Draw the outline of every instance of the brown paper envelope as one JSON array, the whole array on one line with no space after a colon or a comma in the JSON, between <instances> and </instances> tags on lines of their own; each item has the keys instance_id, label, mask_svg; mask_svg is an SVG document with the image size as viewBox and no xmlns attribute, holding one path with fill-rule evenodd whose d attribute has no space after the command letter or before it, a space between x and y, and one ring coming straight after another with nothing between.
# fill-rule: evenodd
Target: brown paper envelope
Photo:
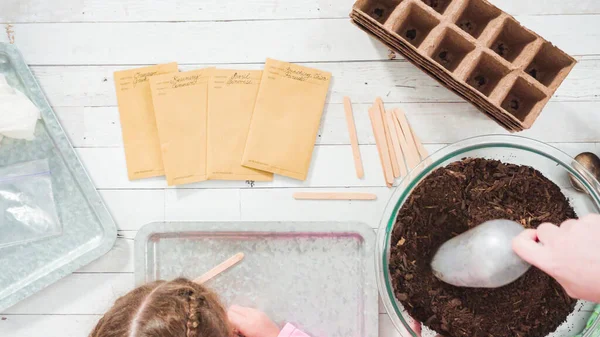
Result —
<instances>
[{"instance_id":1,"label":"brown paper envelope","mask_svg":"<svg viewBox=\"0 0 600 337\"><path fill-rule=\"evenodd\" d=\"M260 83L262 71L234 70L217 69L213 71L208 88L208 132L207 175L208 179L223 180L241 180L270 181L274 178L272 173L244 167L241 164L251 119Z\"/></svg>"},{"instance_id":2,"label":"brown paper envelope","mask_svg":"<svg viewBox=\"0 0 600 337\"><path fill-rule=\"evenodd\" d=\"M207 112L208 82L213 68L207 68L198 70L163 75L152 77L150 81L161 148L168 186L192 183L206 180L207 130Z\"/></svg>"},{"instance_id":3,"label":"brown paper envelope","mask_svg":"<svg viewBox=\"0 0 600 337\"><path fill-rule=\"evenodd\" d=\"M165 64L142 68L114 72L114 78L119 109L128 174L129 180L140 179L165 175L164 172L151 94L150 85L148 79L152 76L177 72L177 63Z\"/></svg>"},{"instance_id":4,"label":"brown paper envelope","mask_svg":"<svg viewBox=\"0 0 600 337\"><path fill-rule=\"evenodd\" d=\"M244 166L271 172L301 180L306 179L331 77L330 73L275 60L267 59L261 81L242 162Z\"/></svg>"}]
</instances>

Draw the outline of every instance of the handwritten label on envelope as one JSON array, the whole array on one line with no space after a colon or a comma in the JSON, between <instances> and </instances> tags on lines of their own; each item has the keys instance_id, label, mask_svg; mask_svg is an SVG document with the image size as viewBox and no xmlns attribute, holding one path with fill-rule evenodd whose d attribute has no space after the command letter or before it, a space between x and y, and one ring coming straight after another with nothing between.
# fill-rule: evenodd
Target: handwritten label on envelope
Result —
<instances>
[{"instance_id":1,"label":"handwritten label on envelope","mask_svg":"<svg viewBox=\"0 0 600 337\"><path fill-rule=\"evenodd\" d=\"M207 110L208 82L213 68L204 69L152 77L150 81L160 144L168 186L185 184L207 180L206 170L207 142Z\"/></svg>"},{"instance_id":2,"label":"handwritten label on envelope","mask_svg":"<svg viewBox=\"0 0 600 337\"><path fill-rule=\"evenodd\" d=\"M129 180L140 179L165 175L164 172L158 136L149 80L153 76L169 73L174 73L178 71L176 62L161 65L115 72L114 77L118 104Z\"/></svg>"},{"instance_id":3,"label":"handwritten label on envelope","mask_svg":"<svg viewBox=\"0 0 600 337\"><path fill-rule=\"evenodd\" d=\"M330 73L271 59L267 59L261 81L242 161L242 165L248 167L278 174L301 180L306 179L331 77Z\"/></svg>"},{"instance_id":4,"label":"handwritten label on envelope","mask_svg":"<svg viewBox=\"0 0 600 337\"><path fill-rule=\"evenodd\" d=\"M217 69L213 71L208 90L208 146L207 169L208 179L223 180L242 180L269 181L273 179L272 173L266 172L244 167L241 164L251 119L260 83L262 71L234 70Z\"/></svg>"}]
</instances>

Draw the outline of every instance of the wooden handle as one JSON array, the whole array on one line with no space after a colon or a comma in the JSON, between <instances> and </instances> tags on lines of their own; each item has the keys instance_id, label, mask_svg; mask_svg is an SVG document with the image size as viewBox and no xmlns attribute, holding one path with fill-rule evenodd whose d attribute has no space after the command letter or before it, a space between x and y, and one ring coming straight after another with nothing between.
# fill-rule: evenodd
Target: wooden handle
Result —
<instances>
[{"instance_id":1,"label":"wooden handle","mask_svg":"<svg viewBox=\"0 0 600 337\"><path fill-rule=\"evenodd\" d=\"M223 272L232 267L241 261L242 261L245 255L240 252L215 267L203 275L198 278L194 280L195 283L202 284L210 280L219 274Z\"/></svg>"},{"instance_id":2,"label":"wooden handle","mask_svg":"<svg viewBox=\"0 0 600 337\"><path fill-rule=\"evenodd\" d=\"M350 141L352 146L355 168L357 176L361 180L364 176L364 171L359 148L357 135L355 123L353 115L352 106L351 102L349 97L344 97L344 105L346 118Z\"/></svg>"},{"instance_id":3,"label":"wooden handle","mask_svg":"<svg viewBox=\"0 0 600 337\"><path fill-rule=\"evenodd\" d=\"M299 200L376 200L377 196L375 194L367 193L348 193L344 192L340 193L332 192L298 192L293 194L294 199Z\"/></svg>"}]
</instances>

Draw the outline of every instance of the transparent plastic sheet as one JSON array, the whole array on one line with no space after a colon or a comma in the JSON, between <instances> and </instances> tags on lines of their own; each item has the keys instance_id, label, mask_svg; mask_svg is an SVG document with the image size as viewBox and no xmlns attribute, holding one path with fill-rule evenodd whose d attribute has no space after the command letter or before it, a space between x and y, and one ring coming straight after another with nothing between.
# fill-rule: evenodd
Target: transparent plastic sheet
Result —
<instances>
[{"instance_id":1,"label":"transparent plastic sheet","mask_svg":"<svg viewBox=\"0 0 600 337\"><path fill-rule=\"evenodd\" d=\"M35 241L52 236L58 235L62 232L62 228L57 211L53 193L51 174L48 163L46 159L26 162L8 166L0 167L0 234L0 248L26 242Z\"/></svg>"}]
</instances>

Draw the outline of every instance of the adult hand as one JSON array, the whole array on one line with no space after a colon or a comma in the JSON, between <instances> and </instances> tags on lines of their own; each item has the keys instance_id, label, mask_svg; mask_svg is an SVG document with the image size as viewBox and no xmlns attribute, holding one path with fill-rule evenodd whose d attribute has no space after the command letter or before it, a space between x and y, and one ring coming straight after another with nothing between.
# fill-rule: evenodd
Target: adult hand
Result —
<instances>
[{"instance_id":1,"label":"adult hand","mask_svg":"<svg viewBox=\"0 0 600 337\"><path fill-rule=\"evenodd\" d=\"M267 315L262 312L255 309L232 305L228 311L228 318L234 329L245 337L277 337L281 331L279 327L272 322Z\"/></svg>"},{"instance_id":2,"label":"adult hand","mask_svg":"<svg viewBox=\"0 0 600 337\"><path fill-rule=\"evenodd\" d=\"M530 229L526 230L513 240L513 249L521 258L540 269L557 280L571 297L600 303L600 255L596 249L600 242L600 215L593 214L585 216L578 220L567 220L560 227L547 223L541 224L536 230Z\"/></svg>"}]
</instances>

